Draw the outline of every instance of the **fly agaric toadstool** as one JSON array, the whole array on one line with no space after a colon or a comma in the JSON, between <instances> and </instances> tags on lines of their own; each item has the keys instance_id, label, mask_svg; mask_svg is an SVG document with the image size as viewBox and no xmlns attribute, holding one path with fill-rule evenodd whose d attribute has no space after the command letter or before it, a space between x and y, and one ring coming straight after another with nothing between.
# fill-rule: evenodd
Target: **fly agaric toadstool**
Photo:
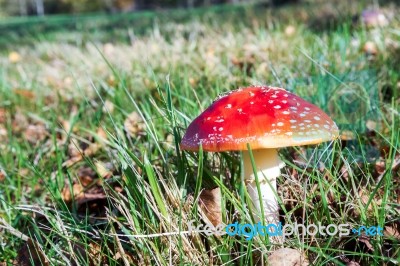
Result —
<instances>
[{"instance_id":1,"label":"fly agaric toadstool","mask_svg":"<svg viewBox=\"0 0 400 266\"><path fill-rule=\"evenodd\" d=\"M293 94L281 88L262 86L254 86L236 90L223 95L214 101L211 106L196 118L189 126L181 142L182 150L198 151L201 144L203 151L219 152L226 151L243 151L244 169L244 180L247 185L247 189L252 201L258 212L254 219L260 221L263 213L267 223L279 223L278 206L276 195L276 179L280 174L280 170L284 165L277 153L277 149L283 147L316 144L337 138L339 134L338 128L328 115L316 106ZM257 170L260 192L258 190L247 145L250 144ZM261 207L259 195L261 195L263 211Z\"/></svg>"}]
</instances>

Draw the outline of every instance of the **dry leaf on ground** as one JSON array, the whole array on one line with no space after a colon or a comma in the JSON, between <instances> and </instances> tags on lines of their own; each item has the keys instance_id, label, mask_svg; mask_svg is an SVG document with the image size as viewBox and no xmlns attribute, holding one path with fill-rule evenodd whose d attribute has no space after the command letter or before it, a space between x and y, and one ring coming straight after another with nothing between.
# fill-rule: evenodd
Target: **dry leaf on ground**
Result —
<instances>
[{"instance_id":1,"label":"dry leaf on ground","mask_svg":"<svg viewBox=\"0 0 400 266\"><path fill-rule=\"evenodd\" d=\"M395 238L399 240L400 240L400 223L396 224L394 223L391 225L385 226L384 229L384 235L387 237L391 238Z\"/></svg>"},{"instance_id":2,"label":"dry leaf on ground","mask_svg":"<svg viewBox=\"0 0 400 266\"><path fill-rule=\"evenodd\" d=\"M309 263L304 254L303 254L298 250L293 249L289 248L282 248L273 252L268 258L268 265L273 266L304 266L309 265Z\"/></svg>"},{"instance_id":3,"label":"dry leaf on ground","mask_svg":"<svg viewBox=\"0 0 400 266\"><path fill-rule=\"evenodd\" d=\"M47 134L47 132L46 127L42 124L38 124L34 125L32 123L30 126L29 124L24 133L24 135L25 139L32 144L36 144L41 141L42 141L46 138Z\"/></svg>"},{"instance_id":4,"label":"dry leaf on ground","mask_svg":"<svg viewBox=\"0 0 400 266\"><path fill-rule=\"evenodd\" d=\"M219 187L209 190L205 189L200 193L199 198L199 205L201 209L202 214L215 226L222 224L221 203L221 192Z\"/></svg>"},{"instance_id":5,"label":"dry leaf on ground","mask_svg":"<svg viewBox=\"0 0 400 266\"><path fill-rule=\"evenodd\" d=\"M13 263L13 265L23 266L40 265L49 265L49 262L46 257L42 250L40 249L39 245L36 241L29 238L27 241L18 252L17 258L16 259Z\"/></svg>"},{"instance_id":6,"label":"dry leaf on ground","mask_svg":"<svg viewBox=\"0 0 400 266\"><path fill-rule=\"evenodd\" d=\"M124 128L129 135L133 137L136 136L141 133L145 130L145 125L141 117L141 116L135 111L128 115L124 122Z\"/></svg>"}]
</instances>

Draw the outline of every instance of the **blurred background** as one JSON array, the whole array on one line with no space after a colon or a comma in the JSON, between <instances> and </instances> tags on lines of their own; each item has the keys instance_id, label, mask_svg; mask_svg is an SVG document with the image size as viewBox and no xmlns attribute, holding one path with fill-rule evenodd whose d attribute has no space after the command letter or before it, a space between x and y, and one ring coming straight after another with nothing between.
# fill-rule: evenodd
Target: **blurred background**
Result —
<instances>
[{"instance_id":1,"label":"blurred background","mask_svg":"<svg viewBox=\"0 0 400 266\"><path fill-rule=\"evenodd\" d=\"M183 8L189 8L203 6L232 3L233 4L255 2L262 2L266 3L271 2L277 3L284 2L296 2L293 0L280 0L270 1L266 0L262 1L248 0L0 0L0 16L15 16L38 15L40 16L48 14L82 13L87 12L109 12L113 13L118 12L128 12L138 10L172 8L176 7Z\"/></svg>"}]
</instances>

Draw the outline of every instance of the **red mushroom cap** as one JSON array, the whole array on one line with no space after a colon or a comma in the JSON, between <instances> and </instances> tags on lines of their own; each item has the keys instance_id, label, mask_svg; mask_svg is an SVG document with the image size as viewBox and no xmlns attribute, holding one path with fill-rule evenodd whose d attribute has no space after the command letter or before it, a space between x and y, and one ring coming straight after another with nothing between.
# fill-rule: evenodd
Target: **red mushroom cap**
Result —
<instances>
[{"instance_id":1,"label":"red mushroom cap","mask_svg":"<svg viewBox=\"0 0 400 266\"><path fill-rule=\"evenodd\" d=\"M181 149L187 150L198 151L201 142L204 151L224 151L247 150L247 142L251 145L252 149L274 148L312 144L316 144L337 138L339 134L338 128L328 115L316 106L281 88L261 86L238 89L220 97L190 124L181 142Z\"/></svg>"}]
</instances>

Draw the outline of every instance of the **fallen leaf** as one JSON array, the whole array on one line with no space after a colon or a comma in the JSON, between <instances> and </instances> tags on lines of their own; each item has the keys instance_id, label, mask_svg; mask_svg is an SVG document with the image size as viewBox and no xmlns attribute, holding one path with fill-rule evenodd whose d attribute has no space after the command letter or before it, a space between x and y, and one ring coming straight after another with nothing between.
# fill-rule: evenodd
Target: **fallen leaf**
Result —
<instances>
[{"instance_id":1,"label":"fallen leaf","mask_svg":"<svg viewBox=\"0 0 400 266\"><path fill-rule=\"evenodd\" d=\"M31 124L30 126L29 124L24 133L24 135L25 139L32 144L36 144L41 141L42 141L46 138L47 134L47 131L44 125L42 124L37 124L35 125Z\"/></svg>"},{"instance_id":2,"label":"fallen leaf","mask_svg":"<svg viewBox=\"0 0 400 266\"><path fill-rule=\"evenodd\" d=\"M40 265L45 265L45 266L49 265L49 262L46 257L39 245L36 241L31 239L32 238L28 238L28 239L24 245L19 249L17 257L14 262L13 265L23 266Z\"/></svg>"},{"instance_id":3,"label":"fallen leaf","mask_svg":"<svg viewBox=\"0 0 400 266\"><path fill-rule=\"evenodd\" d=\"M377 122L376 122L372 120L367 120L366 125L366 127L370 130L376 130L377 128Z\"/></svg>"},{"instance_id":4,"label":"fallen leaf","mask_svg":"<svg viewBox=\"0 0 400 266\"><path fill-rule=\"evenodd\" d=\"M400 240L400 223L394 223L390 225L384 227L384 234L386 237L395 238L399 240Z\"/></svg>"},{"instance_id":5,"label":"fallen leaf","mask_svg":"<svg viewBox=\"0 0 400 266\"><path fill-rule=\"evenodd\" d=\"M102 108L102 109L104 113L108 113L112 114L114 110L114 105L111 101L107 100L104 103L103 107Z\"/></svg>"},{"instance_id":6,"label":"fallen leaf","mask_svg":"<svg viewBox=\"0 0 400 266\"><path fill-rule=\"evenodd\" d=\"M86 187L93 183L94 180L97 176L96 172L90 167L80 167L77 172L77 174L79 178L79 180L82 185L82 186Z\"/></svg>"},{"instance_id":7,"label":"fallen leaf","mask_svg":"<svg viewBox=\"0 0 400 266\"><path fill-rule=\"evenodd\" d=\"M373 253L374 249L373 246L370 242L370 238L368 236L364 235L361 235L358 237L358 241L362 243L367 247L368 251L372 251Z\"/></svg>"},{"instance_id":8,"label":"fallen leaf","mask_svg":"<svg viewBox=\"0 0 400 266\"><path fill-rule=\"evenodd\" d=\"M282 248L273 252L268 258L268 265L273 266L304 266L309 265L309 263L304 254L303 254L298 250L293 249L289 248Z\"/></svg>"},{"instance_id":9,"label":"fallen leaf","mask_svg":"<svg viewBox=\"0 0 400 266\"><path fill-rule=\"evenodd\" d=\"M360 264L354 261L349 261L351 262L346 263L346 266L360 266Z\"/></svg>"},{"instance_id":10,"label":"fallen leaf","mask_svg":"<svg viewBox=\"0 0 400 266\"><path fill-rule=\"evenodd\" d=\"M24 114L17 110L13 117L12 122L12 131L18 133L16 132L21 132L26 129L28 125L29 125L28 120Z\"/></svg>"},{"instance_id":11,"label":"fallen leaf","mask_svg":"<svg viewBox=\"0 0 400 266\"><path fill-rule=\"evenodd\" d=\"M201 211L203 215L208 220L215 226L222 224L221 203L221 192L219 187L210 190L206 189L202 190L199 196L199 204Z\"/></svg>"},{"instance_id":12,"label":"fallen leaf","mask_svg":"<svg viewBox=\"0 0 400 266\"><path fill-rule=\"evenodd\" d=\"M23 97L27 99L34 99L36 97L35 93L30 90L24 89L14 89L13 91L14 93Z\"/></svg>"},{"instance_id":13,"label":"fallen leaf","mask_svg":"<svg viewBox=\"0 0 400 266\"><path fill-rule=\"evenodd\" d=\"M76 143L70 143L68 147L70 157L72 157L70 159L64 162L63 162L62 166L68 168L77 163L83 160L84 156L88 157L92 156L100 149L101 145L96 143L92 143L86 147L83 148L77 147Z\"/></svg>"},{"instance_id":14,"label":"fallen leaf","mask_svg":"<svg viewBox=\"0 0 400 266\"><path fill-rule=\"evenodd\" d=\"M108 167L110 166L100 161L97 161L95 164L97 173L103 178L108 178L112 176L112 173Z\"/></svg>"},{"instance_id":15,"label":"fallen leaf","mask_svg":"<svg viewBox=\"0 0 400 266\"><path fill-rule=\"evenodd\" d=\"M164 148L168 150L169 149L173 149L174 147L174 136L172 134L168 134L166 138L165 137L165 142L163 143Z\"/></svg>"},{"instance_id":16,"label":"fallen leaf","mask_svg":"<svg viewBox=\"0 0 400 266\"><path fill-rule=\"evenodd\" d=\"M145 125L141 117L138 113L135 111L128 115L124 122L124 128L128 134L132 137L136 136L141 133L145 130Z\"/></svg>"},{"instance_id":17,"label":"fallen leaf","mask_svg":"<svg viewBox=\"0 0 400 266\"><path fill-rule=\"evenodd\" d=\"M102 141L107 140L107 134L105 130L101 127L99 127L96 132L97 136L101 139L99 140Z\"/></svg>"}]
</instances>

